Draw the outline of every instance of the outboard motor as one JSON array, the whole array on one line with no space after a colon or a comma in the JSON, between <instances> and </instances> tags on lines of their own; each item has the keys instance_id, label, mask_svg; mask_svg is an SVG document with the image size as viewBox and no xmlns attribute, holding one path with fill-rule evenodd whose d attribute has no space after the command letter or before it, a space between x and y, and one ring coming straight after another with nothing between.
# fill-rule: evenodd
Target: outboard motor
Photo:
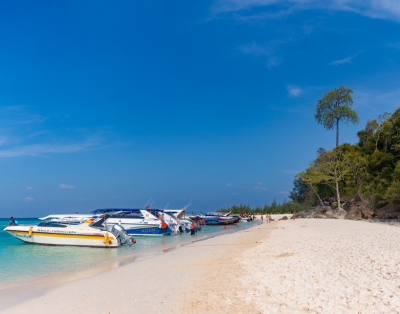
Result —
<instances>
[{"instance_id":1,"label":"outboard motor","mask_svg":"<svg viewBox=\"0 0 400 314\"><path fill-rule=\"evenodd\" d=\"M118 241L122 244L126 244L131 245L135 243L137 241L133 241L131 236L124 230L124 228L119 225L107 225L107 231L108 231L114 235Z\"/></svg>"}]
</instances>

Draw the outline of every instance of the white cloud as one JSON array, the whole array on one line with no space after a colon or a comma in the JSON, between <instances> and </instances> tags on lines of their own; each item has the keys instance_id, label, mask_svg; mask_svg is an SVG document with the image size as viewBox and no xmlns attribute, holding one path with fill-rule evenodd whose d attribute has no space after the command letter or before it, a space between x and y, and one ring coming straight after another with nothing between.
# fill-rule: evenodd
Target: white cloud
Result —
<instances>
[{"instance_id":1,"label":"white cloud","mask_svg":"<svg viewBox=\"0 0 400 314\"><path fill-rule=\"evenodd\" d=\"M328 65L332 65L336 66L342 64L351 63L351 61L357 56L355 55L351 56L350 56L344 59L333 61L328 64Z\"/></svg>"},{"instance_id":2,"label":"white cloud","mask_svg":"<svg viewBox=\"0 0 400 314\"><path fill-rule=\"evenodd\" d=\"M60 189L75 189L75 186L73 185L68 185L60 183L60 185L59 183Z\"/></svg>"},{"instance_id":3,"label":"white cloud","mask_svg":"<svg viewBox=\"0 0 400 314\"><path fill-rule=\"evenodd\" d=\"M263 186L257 185L253 187L255 190L267 190L267 188Z\"/></svg>"},{"instance_id":4,"label":"white cloud","mask_svg":"<svg viewBox=\"0 0 400 314\"><path fill-rule=\"evenodd\" d=\"M226 186L232 186L232 184L231 183L227 183Z\"/></svg>"},{"instance_id":5,"label":"white cloud","mask_svg":"<svg viewBox=\"0 0 400 314\"><path fill-rule=\"evenodd\" d=\"M305 10L326 9L334 11L347 11L374 18L400 21L400 1L396 0L217 0L211 10L216 13L226 13L231 12L244 13L248 13L251 8L260 8L265 7L282 5L283 9L283 13L278 11L279 14L272 14L267 12L264 18L278 18L297 11ZM236 14L235 17L239 18L243 18L243 14ZM257 15L262 16L262 12Z\"/></svg>"},{"instance_id":6,"label":"white cloud","mask_svg":"<svg viewBox=\"0 0 400 314\"><path fill-rule=\"evenodd\" d=\"M294 85L288 85L287 88L288 93L289 91L289 96L294 97L301 97L299 96L303 93L303 89Z\"/></svg>"},{"instance_id":7,"label":"white cloud","mask_svg":"<svg viewBox=\"0 0 400 314\"><path fill-rule=\"evenodd\" d=\"M28 187L25 188L28 190L33 190L33 188L28 186Z\"/></svg>"},{"instance_id":8,"label":"white cloud","mask_svg":"<svg viewBox=\"0 0 400 314\"><path fill-rule=\"evenodd\" d=\"M397 49L400 49L400 42L395 42L397 43L391 43L386 46Z\"/></svg>"},{"instance_id":9,"label":"white cloud","mask_svg":"<svg viewBox=\"0 0 400 314\"><path fill-rule=\"evenodd\" d=\"M33 201L34 199L30 197L28 197L23 201Z\"/></svg>"},{"instance_id":10,"label":"white cloud","mask_svg":"<svg viewBox=\"0 0 400 314\"><path fill-rule=\"evenodd\" d=\"M262 182L257 182L258 185L262 185Z\"/></svg>"},{"instance_id":11,"label":"white cloud","mask_svg":"<svg viewBox=\"0 0 400 314\"><path fill-rule=\"evenodd\" d=\"M289 194L289 191L281 191L277 194Z\"/></svg>"},{"instance_id":12,"label":"white cloud","mask_svg":"<svg viewBox=\"0 0 400 314\"><path fill-rule=\"evenodd\" d=\"M262 46L256 43L252 43L250 44L244 45L239 47L239 51L240 49L243 53L250 54L256 56L269 55L273 53L274 48L271 46L266 45Z\"/></svg>"},{"instance_id":13,"label":"white cloud","mask_svg":"<svg viewBox=\"0 0 400 314\"><path fill-rule=\"evenodd\" d=\"M272 57L267 60L267 65L268 69L269 69L280 64L281 62L280 58L276 57Z\"/></svg>"},{"instance_id":14,"label":"white cloud","mask_svg":"<svg viewBox=\"0 0 400 314\"><path fill-rule=\"evenodd\" d=\"M276 56L274 56L276 50L278 46L285 43L285 41L283 40L276 40L268 43L269 44L262 45L255 43L255 42L241 46L239 48L243 53L259 57L263 56L268 58L267 59L266 64L269 69L280 64L281 62L280 58Z\"/></svg>"},{"instance_id":15,"label":"white cloud","mask_svg":"<svg viewBox=\"0 0 400 314\"><path fill-rule=\"evenodd\" d=\"M372 110L378 110L379 114L384 111L394 112L399 106L400 92L400 88L395 90L384 92L369 90L364 89L364 90L355 89L353 98L357 100L354 104L354 108L361 107L366 107Z\"/></svg>"},{"instance_id":16,"label":"white cloud","mask_svg":"<svg viewBox=\"0 0 400 314\"><path fill-rule=\"evenodd\" d=\"M83 151L96 148L100 142L94 141L88 141L85 143L78 143L67 145L59 145L39 144L19 146L10 149L0 150L0 158L12 157L33 156L40 156L48 154L56 154L71 153Z\"/></svg>"}]
</instances>

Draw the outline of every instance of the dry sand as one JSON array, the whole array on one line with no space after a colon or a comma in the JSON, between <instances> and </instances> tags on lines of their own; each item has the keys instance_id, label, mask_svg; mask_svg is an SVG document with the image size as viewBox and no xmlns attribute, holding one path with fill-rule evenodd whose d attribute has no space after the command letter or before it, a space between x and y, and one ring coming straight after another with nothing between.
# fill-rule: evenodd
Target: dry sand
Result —
<instances>
[{"instance_id":1,"label":"dry sand","mask_svg":"<svg viewBox=\"0 0 400 314\"><path fill-rule=\"evenodd\" d=\"M149 259L133 263L88 277L53 287L42 288L40 295L5 309L3 313L206 313L400 313L400 267L399 251L400 228L392 226L357 221L306 219L297 219L263 224L244 231L197 242Z\"/></svg>"}]
</instances>

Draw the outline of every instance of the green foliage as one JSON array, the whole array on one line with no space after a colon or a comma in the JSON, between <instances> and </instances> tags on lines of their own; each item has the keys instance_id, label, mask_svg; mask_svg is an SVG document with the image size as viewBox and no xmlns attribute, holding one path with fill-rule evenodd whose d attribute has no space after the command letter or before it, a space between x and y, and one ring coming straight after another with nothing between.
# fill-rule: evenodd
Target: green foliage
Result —
<instances>
[{"instance_id":1,"label":"green foliage","mask_svg":"<svg viewBox=\"0 0 400 314\"><path fill-rule=\"evenodd\" d=\"M338 203L332 203L332 208L334 209L338 208Z\"/></svg>"},{"instance_id":2,"label":"green foliage","mask_svg":"<svg viewBox=\"0 0 400 314\"><path fill-rule=\"evenodd\" d=\"M284 214L289 213L298 212L306 208L306 204L301 204L297 202L286 202L286 198L281 205L279 202L278 204L275 198L271 204L272 205L267 205L261 206L259 205L253 208L248 205L242 204L238 205L234 205L228 208L222 208L216 211L224 213L230 212L233 214L239 214L243 211L245 213L253 214L257 213L268 214Z\"/></svg>"},{"instance_id":3,"label":"green foliage","mask_svg":"<svg viewBox=\"0 0 400 314\"><path fill-rule=\"evenodd\" d=\"M305 201L307 192L309 190L306 183L299 178L296 178L293 183L294 186L292 191L290 192L289 197L292 201L303 202Z\"/></svg>"},{"instance_id":4,"label":"green foliage","mask_svg":"<svg viewBox=\"0 0 400 314\"><path fill-rule=\"evenodd\" d=\"M311 162L309 167L296 177L302 180L310 188L306 195L312 195L312 201L329 196L340 196L335 192L339 191L342 196L355 197L376 209L391 203L400 204L400 107L392 114L386 112L375 119L369 119L364 128L357 133L359 142L355 145L343 144L331 151L323 151L323 153L317 153L317 159ZM336 97L330 92L318 103L322 107L317 120L325 125L328 129L333 127L333 114L323 116L323 106L327 107L329 102ZM341 93L345 104L352 104L351 90L347 89L349 95L345 95L344 88Z\"/></svg>"},{"instance_id":5,"label":"green foliage","mask_svg":"<svg viewBox=\"0 0 400 314\"><path fill-rule=\"evenodd\" d=\"M356 112L351 109L353 102L352 96L353 90L342 85L333 90L325 93L322 99L318 100L316 107L316 112L314 117L318 123L323 125L328 130L332 129L336 127L337 129L337 135L336 146L338 146L339 140L339 122L342 121L349 123L357 124L359 122L359 118Z\"/></svg>"}]
</instances>

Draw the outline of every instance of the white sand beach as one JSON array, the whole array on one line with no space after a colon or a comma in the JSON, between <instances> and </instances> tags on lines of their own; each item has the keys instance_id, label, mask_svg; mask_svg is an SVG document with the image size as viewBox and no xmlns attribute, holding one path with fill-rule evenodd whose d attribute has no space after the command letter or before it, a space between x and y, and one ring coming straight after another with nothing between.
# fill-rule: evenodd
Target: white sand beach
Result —
<instances>
[{"instance_id":1,"label":"white sand beach","mask_svg":"<svg viewBox=\"0 0 400 314\"><path fill-rule=\"evenodd\" d=\"M297 219L263 224L241 232L220 236L191 244L161 255L58 285L48 286L42 285L34 297L4 309L1 313L179 313L377 313L400 313L400 252L399 248L400 227L370 223L363 221L308 219Z\"/></svg>"}]
</instances>

